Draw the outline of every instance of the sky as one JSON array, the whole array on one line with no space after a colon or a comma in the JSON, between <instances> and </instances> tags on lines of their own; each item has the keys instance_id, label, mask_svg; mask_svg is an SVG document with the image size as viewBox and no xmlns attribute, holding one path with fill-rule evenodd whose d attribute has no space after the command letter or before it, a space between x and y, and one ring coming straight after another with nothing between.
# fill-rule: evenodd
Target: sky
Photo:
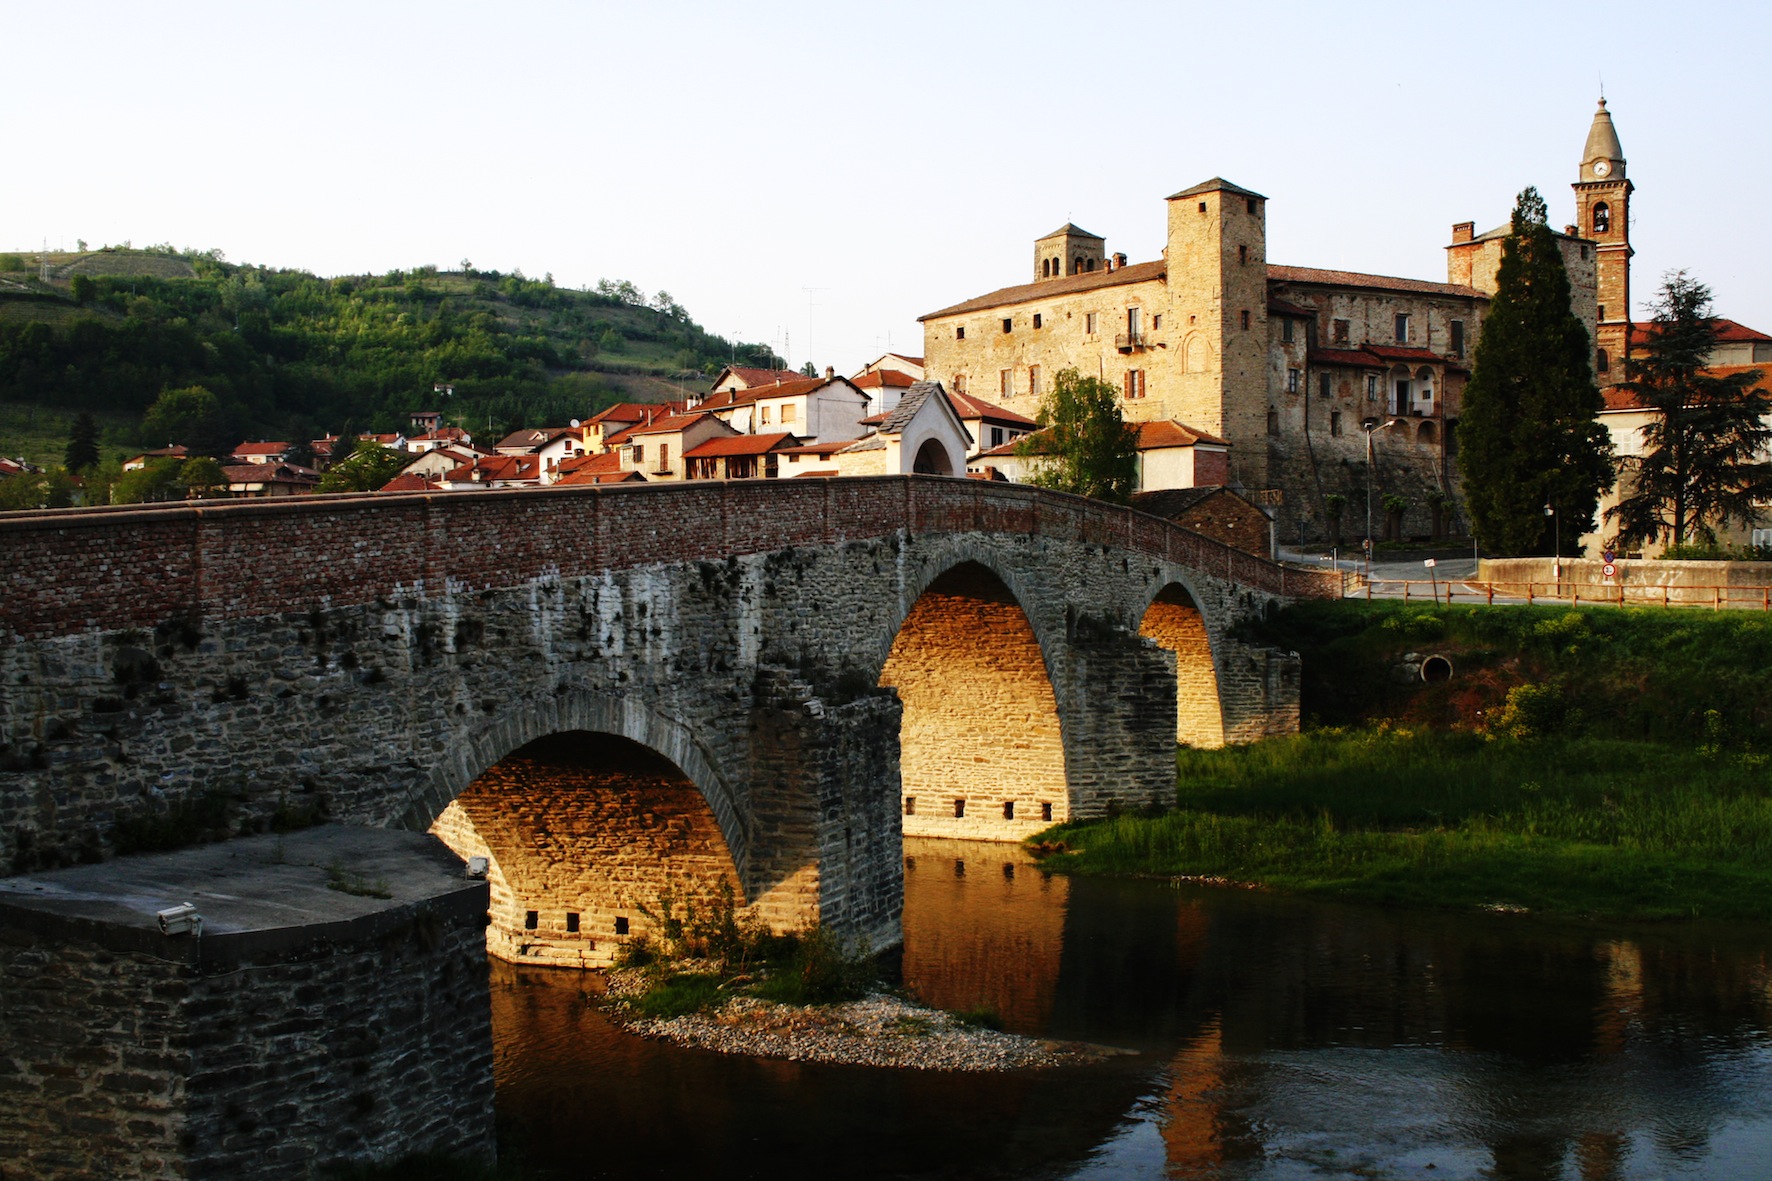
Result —
<instances>
[{"instance_id":1,"label":"sky","mask_svg":"<svg viewBox=\"0 0 1772 1181\"><path fill-rule=\"evenodd\" d=\"M162 243L222 251L229 260L337 275L469 262L579 287L610 277L669 294L706 328L851 373L884 351L923 352L919 315L1032 277L1032 241L1071 220L1140 262L1161 253L1167 195L1216 175L1267 195L1270 262L1441 280L1453 223L1504 224L1520 189L1538 186L1558 227L1573 219L1572 183L1602 84L1633 179L1633 305L1643 316L1663 273L1682 267L1714 290L1718 313L1772 333L1772 91L1763 72L1772 3L1498 3L1120 4L544 3L118 3L0 0L9 96L0 107L0 250Z\"/></svg>"}]
</instances>

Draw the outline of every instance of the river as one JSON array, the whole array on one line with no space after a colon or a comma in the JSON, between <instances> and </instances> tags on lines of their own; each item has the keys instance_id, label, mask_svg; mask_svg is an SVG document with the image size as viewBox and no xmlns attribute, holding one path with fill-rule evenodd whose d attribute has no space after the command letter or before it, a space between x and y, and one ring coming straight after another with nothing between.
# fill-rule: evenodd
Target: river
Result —
<instances>
[{"instance_id":1,"label":"river","mask_svg":"<svg viewBox=\"0 0 1772 1181\"><path fill-rule=\"evenodd\" d=\"M1493 1178L1505 1181L1772 1177L1772 932L1760 927L1558 925L1518 915L1412 912L1319 903L1240 890L1048 875L1015 846L908 839L902 981L912 993L943 1008L991 1008L1012 1031L1135 1050L1095 1067L989 1075L877 1070L730 1057L636 1038L610 1026L573 972L493 965L498 1104L507 1139L532 1162L571 1177L1112 1178Z\"/></svg>"}]
</instances>

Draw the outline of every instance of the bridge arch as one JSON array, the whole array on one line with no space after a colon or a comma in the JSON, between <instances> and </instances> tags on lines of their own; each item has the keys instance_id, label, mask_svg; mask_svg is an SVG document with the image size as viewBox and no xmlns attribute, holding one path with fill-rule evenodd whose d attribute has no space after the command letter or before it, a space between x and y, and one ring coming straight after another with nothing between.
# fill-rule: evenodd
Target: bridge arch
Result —
<instances>
[{"instance_id":1,"label":"bridge arch","mask_svg":"<svg viewBox=\"0 0 1772 1181\"><path fill-rule=\"evenodd\" d=\"M1225 745L1225 726L1214 640L1214 629L1193 588L1183 578L1159 576L1143 597L1144 609L1138 621L1139 633L1174 654L1176 663L1176 741L1189 746L1213 748Z\"/></svg>"},{"instance_id":2,"label":"bridge arch","mask_svg":"<svg viewBox=\"0 0 1772 1181\"><path fill-rule=\"evenodd\" d=\"M876 679L898 691L903 710L900 726L901 831L907 834L1014 840L1071 815L1071 798L1064 714L1038 618L990 556L950 557L930 564L905 589Z\"/></svg>"}]
</instances>

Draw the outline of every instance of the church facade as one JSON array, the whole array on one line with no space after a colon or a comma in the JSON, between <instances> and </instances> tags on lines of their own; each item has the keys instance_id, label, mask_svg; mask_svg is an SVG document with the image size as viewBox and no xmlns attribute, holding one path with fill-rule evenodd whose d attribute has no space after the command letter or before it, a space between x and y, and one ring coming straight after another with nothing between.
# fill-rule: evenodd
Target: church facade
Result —
<instances>
[{"instance_id":1,"label":"church facade","mask_svg":"<svg viewBox=\"0 0 1772 1181\"><path fill-rule=\"evenodd\" d=\"M1036 241L1032 281L994 291L923 316L928 377L1031 416L1055 374L1068 367L1116 386L1128 421L1168 421L1229 442L1228 484L1275 511L1281 538L1358 543L1370 526L1373 536L1441 534L1460 518L1455 456L1462 394L1494 285L1507 225L1479 236L1469 221L1453 227L1445 282L1270 263L1266 251L1267 198L1256 192L1216 177L1166 198L1167 241L1161 258L1134 263L1108 251L1102 237L1068 224ZM1574 290L1573 309L1594 338L1596 371L1602 385L1621 374L1629 323L1628 181L1615 129L1602 101L1589 133L1575 186L1577 220L1558 237Z\"/></svg>"}]
</instances>

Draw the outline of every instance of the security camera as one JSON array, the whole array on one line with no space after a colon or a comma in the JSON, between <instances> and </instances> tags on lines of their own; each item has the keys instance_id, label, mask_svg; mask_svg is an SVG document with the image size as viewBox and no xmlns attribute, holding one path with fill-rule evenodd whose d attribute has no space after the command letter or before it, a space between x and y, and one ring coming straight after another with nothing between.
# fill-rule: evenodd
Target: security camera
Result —
<instances>
[{"instance_id":1,"label":"security camera","mask_svg":"<svg viewBox=\"0 0 1772 1181\"><path fill-rule=\"evenodd\" d=\"M169 936L182 934L201 935L203 926L203 919L193 904L185 903L156 912L158 924L163 934Z\"/></svg>"},{"instance_id":2,"label":"security camera","mask_svg":"<svg viewBox=\"0 0 1772 1181\"><path fill-rule=\"evenodd\" d=\"M469 858L467 862L466 875L474 879L485 879L488 875L490 863L488 858L484 856L474 856Z\"/></svg>"}]
</instances>

